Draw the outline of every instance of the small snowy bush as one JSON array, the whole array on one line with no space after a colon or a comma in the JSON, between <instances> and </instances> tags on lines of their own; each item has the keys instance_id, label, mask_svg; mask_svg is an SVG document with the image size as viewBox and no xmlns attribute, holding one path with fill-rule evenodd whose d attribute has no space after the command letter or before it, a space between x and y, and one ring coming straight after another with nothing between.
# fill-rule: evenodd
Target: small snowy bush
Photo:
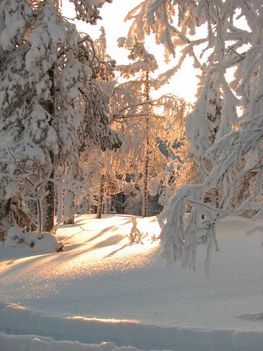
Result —
<instances>
[{"instance_id":1,"label":"small snowy bush","mask_svg":"<svg viewBox=\"0 0 263 351\"><path fill-rule=\"evenodd\" d=\"M46 232L40 234L35 232L24 232L21 228L15 227L10 227L7 233L7 236L5 244L6 247L17 247L21 245L24 246L29 246L37 252L54 252L54 251L58 252L63 250L63 244L57 240L57 239L53 234Z\"/></svg>"}]
</instances>

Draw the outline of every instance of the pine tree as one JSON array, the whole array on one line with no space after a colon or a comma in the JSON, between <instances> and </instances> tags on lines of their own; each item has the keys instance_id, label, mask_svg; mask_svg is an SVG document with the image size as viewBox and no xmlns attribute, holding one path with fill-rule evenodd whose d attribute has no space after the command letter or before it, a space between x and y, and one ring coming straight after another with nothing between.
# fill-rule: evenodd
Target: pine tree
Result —
<instances>
[{"instance_id":1,"label":"pine tree","mask_svg":"<svg viewBox=\"0 0 263 351\"><path fill-rule=\"evenodd\" d=\"M0 151L1 166L0 173L1 207L6 208L5 203L20 194L27 203L27 198L33 198L38 216L38 230L51 230L54 224L55 206L55 184L58 176L55 172L59 169L65 169L64 165L69 165L76 172L80 153L88 143L95 143L103 149L120 146L120 141L116 134L110 130L108 115L108 99L97 84L94 69L96 62L96 56L91 38L87 35L79 35L74 24L69 23L60 13L57 1L49 1L3 0L0 4L0 16L1 20L0 37L1 82L0 87L1 112ZM91 16L84 19L88 22L94 22L99 16L98 8L105 1L91 2L74 2L78 17ZM1 221L5 222L9 216L5 214Z\"/></svg>"}]
</instances>

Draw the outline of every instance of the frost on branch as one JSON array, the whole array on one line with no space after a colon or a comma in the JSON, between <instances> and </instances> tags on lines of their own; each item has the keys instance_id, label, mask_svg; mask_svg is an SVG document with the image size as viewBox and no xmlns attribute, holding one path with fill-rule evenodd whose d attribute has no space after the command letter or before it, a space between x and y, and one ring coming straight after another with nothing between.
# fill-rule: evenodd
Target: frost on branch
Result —
<instances>
[{"instance_id":1,"label":"frost on branch","mask_svg":"<svg viewBox=\"0 0 263 351\"><path fill-rule=\"evenodd\" d=\"M103 4L107 2L111 4L112 0L77 0L79 1L74 0L70 0L74 5L75 6L76 16L78 20L81 20L87 22L91 24L96 24L97 20L101 19L99 10L103 5Z\"/></svg>"},{"instance_id":2,"label":"frost on branch","mask_svg":"<svg viewBox=\"0 0 263 351\"><path fill-rule=\"evenodd\" d=\"M201 6L203 4L196 5L196 2L192 0L187 0L183 1L179 0L145 0L127 14L126 20L133 20L133 22L129 32L127 45L131 47L136 39L140 42L144 41L145 36L154 32L156 43L164 45L165 49L165 57L168 61L170 53L175 57L175 47L178 45L184 45L190 41L185 34L186 30L191 34L195 34L196 25L201 25L203 21L203 12ZM177 15L179 27L173 24L173 20ZM199 3L205 3L205 1L200 1ZM198 18L196 14L198 10Z\"/></svg>"},{"instance_id":3,"label":"frost on branch","mask_svg":"<svg viewBox=\"0 0 263 351\"><path fill-rule=\"evenodd\" d=\"M197 244L207 244L208 259L212 250L217 247L217 242L215 236L215 229L216 221L230 214L235 215L242 215L246 210L262 211L262 196L263 182L262 175L263 165L262 152L263 130L263 114L257 119L244 124L239 131L234 131L226 135L213 145L208 151L206 156L212 161L214 165L211 171L204 180L202 184L196 185L189 185L181 189L171 200L170 205L161 216L161 220L163 224L163 229L161 234L164 257L171 260L182 259L183 263L186 263L194 268L197 249ZM210 204L205 202L205 193L214 188L219 188L221 193L218 207L215 207ZM247 162L252 150L261 150L261 154L257 153L253 161ZM243 186L247 180L249 188L245 194ZM243 197L237 200L237 195L243 192ZM251 130L255 130L252 136Z\"/></svg>"},{"instance_id":4,"label":"frost on branch","mask_svg":"<svg viewBox=\"0 0 263 351\"><path fill-rule=\"evenodd\" d=\"M199 162L199 167L204 171L200 185L190 185L178 191L163 214L161 220L163 225L162 236L163 255L169 259L180 259L194 268L197 248L199 243L206 244L209 258L212 249L217 247L215 236L216 221L230 214L251 216L262 212L263 174L262 167L263 141L263 58L262 3L258 1L221 1L189 0L183 1L145 0L127 15L127 19L133 20L128 39L129 46L136 40L143 41L146 35L154 33L157 43L162 43L166 48L167 54L175 54L175 47L182 47L181 52L177 51L178 61L170 73L177 71L186 57L191 56L196 66L202 69L203 75L198 100L192 114L188 117L186 130L192 151ZM212 191L217 191L217 202L211 198ZM226 74L231 69L234 74L233 78L228 78ZM207 30L197 31L202 24Z\"/></svg>"}]
</instances>

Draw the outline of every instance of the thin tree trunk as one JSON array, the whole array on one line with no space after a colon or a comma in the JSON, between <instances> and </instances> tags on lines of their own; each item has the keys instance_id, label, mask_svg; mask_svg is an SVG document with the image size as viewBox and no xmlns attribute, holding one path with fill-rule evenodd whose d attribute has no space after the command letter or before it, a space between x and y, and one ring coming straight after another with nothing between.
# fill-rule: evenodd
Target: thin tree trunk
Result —
<instances>
[{"instance_id":1,"label":"thin tree trunk","mask_svg":"<svg viewBox=\"0 0 263 351\"><path fill-rule=\"evenodd\" d=\"M145 217L148 215L148 200L149 194L148 190L149 174L149 160L150 156L149 145L149 118L150 110L148 106L148 115L146 118L146 132L145 151L144 168L143 189L142 213L142 216ZM147 70L145 80L145 97L146 101L149 101L150 97L150 88L149 73Z\"/></svg>"},{"instance_id":2,"label":"thin tree trunk","mask_svg":"<svg viewBox=\"0 0 263 351\"><path fill-rule=\"evenodd\" d=\"M41 234L43 230L43 209L41 200L37 194L37 211L38 223L37 230L38 234Z\"/></svg>"},{"instance_id":3,"label":"thin tree trunk","mask_svg":"<svg viewBox=\"0 0 263 351\"><path fill-rule=\"evenodd\" d=\"M62 221L63 215L63 192L64 194L63 187L63 180L61 180L57 186L57 212L56 210L57 223L60 223Z\"/></svg>"},{"instance_id":4,"label":"thin tree trunk","mask_svg":"<svg viewBox=\"0 0 263 351\"><path fill-rule=\"evenodd\" d=\"M143 189L143 205L142 216L145 217L148 215L148 200L149 194L148 190L149 174L149 119L147 116L146 121L146 147L145 151L144 170Z\"/></svg>"},{"instance_id":5,"label":"thin tree trunk","mask_svg":"<svg viewBox=\"0 0 263 351\"><path fill-rule=\"evenodd\" d=\"M50 232L54 225L55 213L55 187L54 183L55 177L55 168L54 170L55 157L54 153L50 150L50 157L52 166L52 170L49 176L50 180L48 181L45 189L47 194L46 199L46 216L43 228L46 231ZM48 72L49 78L51 82L50 95L50 100L48 103L48 111L51 116L50 125L52 125L52 120L54 120L55 116L55 85L54 78L55 80L54 71L54 67L52 67Z\"/></svg>"},{"instance_id":6,"label":"thin tree trunk","mask_svg":"<svg viewBox=\"0 0 263 351\"><path fill-rule=\"evenodd\" d=\"M99 193L98 205L97 210L97 218L100 219L102 217L103 209L104 196L105 188L105 176L103 175L100 180Z\"/></svg>"},{"instance_id":7,"label":"thin tree trunk","mask_svg":"<svg viewBox=\"0 0 263 351\"><path fill-rule=\"evenodd\" d=\"M54 169L53 169L49 177L50 179L47 183L46 187L45 188L47 194L46 197L46 204L45 219L43 227L44 231L50 232L53 227L54 227L55 211L55 191L54 180L55 173Z\"/></svg>"}]
</instances>

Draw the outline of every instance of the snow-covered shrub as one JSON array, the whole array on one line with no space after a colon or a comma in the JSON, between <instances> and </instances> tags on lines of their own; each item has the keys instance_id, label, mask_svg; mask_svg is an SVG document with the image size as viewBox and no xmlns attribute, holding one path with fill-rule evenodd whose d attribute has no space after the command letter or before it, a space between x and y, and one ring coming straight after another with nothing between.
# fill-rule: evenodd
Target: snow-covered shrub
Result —
<instances>
[{"instance_id":1,"label":"snow-covered shrub","mask_svg":"<svg viewBox=\"0 0 263 351\"><path fill-rule=\"evenodd\" d=\"M10 227L8 230L6 239L5 244L6 247L17 247L21 245L24 246L28 246L33 249L35 253L54 252L63 251L63 244L57 240L57 239L54 235L50 233L44 232L40 234L35 232L26 232L21 229L17 227Z\"/></svg>"}]
</instances>

